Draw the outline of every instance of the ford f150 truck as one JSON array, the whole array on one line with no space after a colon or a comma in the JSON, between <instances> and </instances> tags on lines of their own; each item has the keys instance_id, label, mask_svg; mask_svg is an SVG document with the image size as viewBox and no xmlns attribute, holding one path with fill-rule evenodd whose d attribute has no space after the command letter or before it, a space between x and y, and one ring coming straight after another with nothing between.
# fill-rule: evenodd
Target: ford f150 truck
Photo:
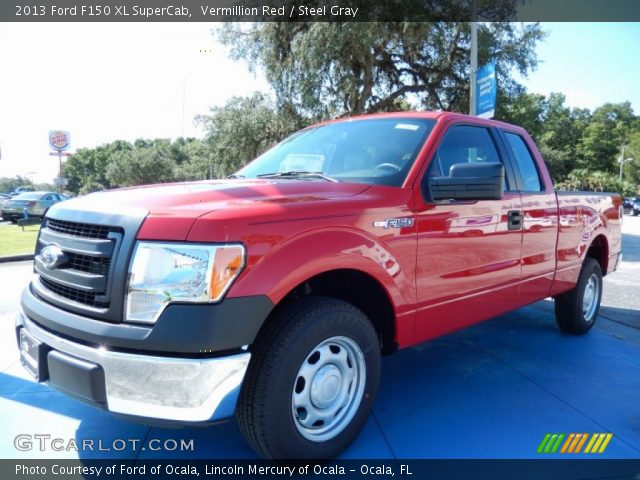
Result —
<instances>
[{"instance_id":1,"label":"ford f150 truck","mask_svg":"<svg viewBox=\"0 0 640 480\"><path fill-rule=\"evenodd\" d=\"M411 346L552 296L559 328L574 335L588 332L597 318L605 275L614 271L621 260L622 199L616 194L555 192L548 171L530 136L521 127L452 113L401 113L357 117L313 126L297 132L225 180L151 186L96 193L58 204L49 209L37 241L33 280L23 293L15 326L23 365L36 377L71 396L117 414L151 423L206 424L235 416L246 441L264 458L320 458L338 455L360 432L372 407L379 384L381 355Z\"/></svg>"}]
</instances>

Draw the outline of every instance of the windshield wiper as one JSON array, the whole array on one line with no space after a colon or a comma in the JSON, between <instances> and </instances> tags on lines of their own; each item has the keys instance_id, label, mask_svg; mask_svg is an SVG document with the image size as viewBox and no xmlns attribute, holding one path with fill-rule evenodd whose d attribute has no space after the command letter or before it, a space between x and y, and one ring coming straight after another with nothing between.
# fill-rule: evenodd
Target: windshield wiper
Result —
<instances>
[{"instance_id":1,"label":"windshield wiper","mask_svg":"<svg viewBox=\"0 0 640 480\"><path fill-rule=\"evenodd\" d=\"M242 179L246 177L243 175L237 174L233 173L235 174L231 174L226 177L228 179Z\"/></svg>"},{"instance_id":2,"label":"windshield wiper","mask_svg":"<svg viewBox=\"0 0 640 480\"><path fill-rule=\"evenodd\" d=\"M258 178L311 178L320 178L328 181L335 182L339 181L335 179L326 175L321 172L301 171L287 171L285 172L277 172L261 174L257 175Z\"/></svg>"}]
</instances>

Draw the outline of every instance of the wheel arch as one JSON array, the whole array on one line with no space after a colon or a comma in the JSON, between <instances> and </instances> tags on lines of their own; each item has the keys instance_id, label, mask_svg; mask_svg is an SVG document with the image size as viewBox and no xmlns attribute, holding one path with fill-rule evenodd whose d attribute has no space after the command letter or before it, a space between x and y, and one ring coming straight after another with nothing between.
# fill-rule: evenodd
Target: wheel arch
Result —
<instances>
[{"instance_id":1,"label":"wheel arch","mask_svg":"<svg viewBox=\"0 0 640 480\"><path fill-rule=\"evenodd\" d=\"M277 318L279 310L301 298L314 295L324 296L339 299L351 304L362 311L370 321L378 334L382 353L387 354L393 353L397 348L397 321L393 302L387 290L374 276L361 270L350 268L344 268L324 271L316 274L306 279L295 286L281 298L263 324L257 334L258 339L263 331L270 327L272 321Z\"/></svg>"},{"instance_id":2,"label":"wheel arch","mask_svg":"<svg viewBox=\"0 0 640 480\"><path fill-rule=\"evenodd\" d=\"M602 275L605 276L608 270L609 254L609 246L607 238L604 234L598 234L592 241L586 253L585 258L594 258L599 264L602 271Z\"/></svg>"}]
</instances>

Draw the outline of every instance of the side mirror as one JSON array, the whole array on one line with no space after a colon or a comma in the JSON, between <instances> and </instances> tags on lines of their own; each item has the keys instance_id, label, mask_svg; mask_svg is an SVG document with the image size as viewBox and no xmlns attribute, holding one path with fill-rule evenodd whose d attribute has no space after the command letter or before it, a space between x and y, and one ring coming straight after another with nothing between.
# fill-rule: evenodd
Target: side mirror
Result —
<instances>
[{"instance_id":1,"label":"side mirror","mask_svg":"<svg viewBox=\"0 0 640 480\"><path fill-rule=\"evenodd\" d=\"M501 163L461 163L451 166L449 177L430 177L429 182L429 196L431 200L498 200L502 198L505 174L504 167Z\"/></svg>"}]
</instances>

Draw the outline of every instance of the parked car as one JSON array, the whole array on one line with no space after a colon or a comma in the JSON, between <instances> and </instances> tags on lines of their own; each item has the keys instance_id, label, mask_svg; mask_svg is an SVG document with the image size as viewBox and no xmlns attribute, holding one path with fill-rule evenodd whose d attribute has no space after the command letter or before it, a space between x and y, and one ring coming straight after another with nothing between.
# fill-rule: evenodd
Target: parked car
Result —
<instances>
[{"instance_id":1,"label":"parked car","mask_svg":"<svg viewBox=\"0 0 640 480\"><path fill-rule=\"evenodd\" d=\"M17 188L13 191L8 194L12 197L13 197L18 195L22 193L30 192L34 192L35 190L33 187L29 186L23 186Z\"/></svg>"},{"instance_id":2,"label":"parked car","mask_svg":"<svg viewBox=\"0 0 640 480\"><path fill-rule=\"evenodd\" d=\"M628 197L623 200L623 206L625 213L627 212L631 212L635 199L634 197Z\"/></svg>"},{"instance_id":3,"label":"parked car","mask_svg":"<svg viewBox=\"0 0 640 480\"><path fill-rule=\"evenodd\" d=\"M7 200L2 207L1 215L4 220L9 220L15 223L19 219L24 217L24 209L26 208L28 217L43 218L50 207L55 204L66 199L55 192L37 191L21 193Z\"/></svg>"},{"instance_id":4,"label":"parked car","mask_svg":"<svg viewBox=\"0 0 640 480\"><path fill-rule=\"evenodd\" d=\"M636 216L640 214L640 196L639 198L635 198L631 208L631 214L634 216Z\"/></svg>"},{"instance_id":5,"label":"parked car","mask_svg":"<svg viewBox=\"0 0 640 480\"><path fill-rule=\"evenodd\" d=\"M8 194L6 194L2 193L1 195L0 193L0 220L4 220L2 217L2 209L3 209L6 204L7 206L9 199L12 197Z\"/></svg>"},{"instance_id":6,"label":"parked car","mask_svg":"<svg viewBox=\"0 0 640 480\"><path fill-rule=\"evenodd\" d=\"M186 424L212 423L235 415L245 440L262 456L280 458L323 458L336 456L354 440L366 423L380 382L382 356L508 312L550 296L555 298L556 323L563 332L582 335L592 328L598 316L604 277L619 266L621 255L622 198L617 194L586 192L556 192L544 162L531 137L519 126L459 114L407 112L350 118L309 127L271 149L226 180L151 186L95 193L54 205L46 215L35 250L35 275L23 293L15 327L23 366L37 379L100 408L141 421ZM425 397L421 405L428 410L431 398Z\"/></svg>"}]
</instances>

